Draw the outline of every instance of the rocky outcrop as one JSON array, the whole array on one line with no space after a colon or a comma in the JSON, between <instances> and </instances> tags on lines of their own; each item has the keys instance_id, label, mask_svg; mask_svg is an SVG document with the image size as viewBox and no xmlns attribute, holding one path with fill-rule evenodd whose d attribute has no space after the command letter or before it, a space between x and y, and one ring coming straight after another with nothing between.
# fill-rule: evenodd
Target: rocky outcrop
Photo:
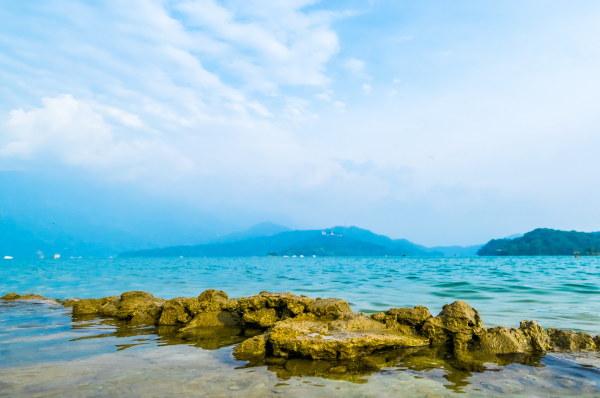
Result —
<instances>
[{"instance_id":1,"label":"rocky outcrop","mask_svg":"<svg viewBox=\"0 0 600 398\"><path fill-rule=\"evenodd\" d=\"M466 350L468 343L473 340L473 336L482 332L482 321L478 312L466 303L462 301L457 301L453 303L444 305L442 310L438 316L429 318L423 323L422 330L424 336L430 339L432 344L437 345L451 343L455 350Z\"/></svg>"},{"instance_id":2,"label":"rocky outcrop","mask_svg":"<svg viewBox=\"0 0 600 398\"><path fill-rule=\"evenodd\" d=\"M76 302L81 301L81 299L79 298L70 298L68 299L67 299L62 303L64 307L73 307Z\"/></svg>"},{"instance_id":3,"label":"rocky outcrop","mask_svg":"<svg viewBox=\"0 0 600 398\"><path fill-rule=\"evenodd\" d=\"M530 356L549 351L600 350L600 335L593 338L589 334L553 329L546 331L534 321L522 321L519 328L484 328L479 313L465 302L459 301L445 305L440 313L434 318L426 307L395 308L368 316L352 312L348 302L336 298L318 299L286 293L272 293L264 291L257 295L238 299L231 298L223 291L210 289L193 298L179 297L166 301L143 291L126 292L119 296L85 299L71 298L62 303L66 307L73 307L73 315L97 315L117 318L129 325L154 325L175 334L185 332L187 337L194 336L202 341L202 346L211 346L207 341L230 336L215 346L240 343L234 349L235 358L253 358L252 360L287 363L285 358L299 358L335 361L362 358L383 350L413 347L429 347L433 350L449 351L453 356L447 361L458 370L481 371L486 361L502 362L502 356L509 354ZM0 300L49 300L39 295L8 293ZM331 366L335 373L341 373L351 365Z\"/></svg>"},{"instance_id":4,"label":"rocky outcrop","mask_svg":"<svg viewBox=\"0 0 600 398\"><path fill-rule=\"evenodd\" d=\"M20 298L18 297L22 297L19 294L15 293L9 293L1 297L0 298L0 299L7 300L14 300Z\"/></svg>"},{"instance_id":5,"label":"rocky outcrop","mask_svg":"<svg viewBox=\"0 0 600 398\"><path fill-rule=\"evenodd\" d=\"M55 301L53 299L49 299L43 296L35 294L30 294L20 295L16 293L9 293L2 297L0 297L0 299L7 300L51 300Z\"/></svg>"},{"instance_id":6,"label":"rocky outcrop","mask_svg":"<svg viewBox=\"0 0 600 398\"><path fill-rule=\"evenodd\" d=\"M152 294L140 291L124 292L121 296L114 296L97 299L84 299L72 303L74 315L91 315L95 314L116 317L123 320L129 320L134 324L153 324L157 323L160 317L162 307L165 301L164 299L155 298Z\"/></svg>"},{"instance_id":7,"label":"rocky outcrop","mask_svg":"<svg viewBox=\"0 0 600 398\"><path fill-rule=\"evenodd\" d=\"M245 325L266 328L273 326L277 322L284 319L292 318L305 313L308 307L316 301L306 296L297 296L290 293L271 293L264 291L257 295L246 298L242 297L239 301L239 309L242 314L242 318Z\"/></svg>"},{"instance_id":8,"label":"rocky outcrop","mask_svg":"<svg viewBox=\"0 0 600 398\"><path fill-rule=\"evenodd\" d=\"M16 293L10 293L0 297L1 300L14 301L25 301L34 300L39 301L44 300L47 304L56 305L61 305L53 299L47 298L43 296L35 294L30 294L20 295Z\"/></svg>"},{"instance_id":9,"label":"rocky outcrop","mask_svg":"<svg viewBox=\"0 0 600 398\"><path fill-rule=\"evenodd\" d=\"M548 332L551 347L556 350L566 350L573 351L586 350L590 351L598 349L595 342L591 335L584 333L578 333L571 331L560 330L551 328ZM598 339L597 335L596 339Z\"/></svg>"},{"instance_id":10,"label":"rocky outcrop","mask_svg":"<svg viewBox=\"0 0 600 398\"><path fill-rule=\"evenodd\" d=\"M197 299L190 299L185 303L185 307L193 317L181 330L183 331L198 327L211 327L238 326L241 322L241 317L238 311L238 300L229 298L226 292L209 289L200 294Z\"/></svg>"},{"instance_id":11,"label":"rocky outcrop","mask_svg":"<svg viewBox=\"0 0 600 398\"><path fill-rule=\"evenodd\" d=\"M498 327L486 329L475 337L473 342L469 350L487 354L499 354L528 353L534 351L546 351L549 347L549 341L548 336L543 330L540 325L535 322L523 321L519 329L510 329L502 327Z\"/></svg>"}]
</instances>

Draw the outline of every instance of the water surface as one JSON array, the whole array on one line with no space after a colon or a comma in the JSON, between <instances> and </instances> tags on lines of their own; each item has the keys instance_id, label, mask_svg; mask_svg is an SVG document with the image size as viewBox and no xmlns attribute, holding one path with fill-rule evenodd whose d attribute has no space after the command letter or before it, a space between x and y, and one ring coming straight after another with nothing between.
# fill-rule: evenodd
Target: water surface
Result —
<instances>
[{"instance_id":1,"label":"water surface","mask_svg":"<svg viewBox=\"0 0 600 398\"><path fill-rule=\"evenodd\" d=\"M555 396L569 395L600 396L600 360L597 353L551 354L528 358L508 358L502 363L487 363L485 372L479 373L457 370L446 360L398 350L363 360L386 361L386 366L349 377L333 377L320 371L319 363L255 364L233 360L231 347L256 332L235 330L222 331L216 336L205 331L183 334L171 327L133 328L125 322L93 316L72 317L69 309L37 302L5 302L0 304L0 396L276 396L375 396L401 394L405 396L488 395ZM264 290L275 292L288 291L313 297L335 297L347 299L355 311L373 312L395 307L426 305L435 316L443 305L460 299L466 301L479 311L486 326L502 325L516 328L522 319L536 319L542 326L584 331L595 335L600 333L600 258L532 257L525 258L310 258L166 259L136 259L8 260L0 263L0 292L35 293L57 299L99 297L118 294L130 290L143 290L166 299L181 296L196 296L207 288L223 289L232 297L248 296Z\"/></svg>"}]
</instances>

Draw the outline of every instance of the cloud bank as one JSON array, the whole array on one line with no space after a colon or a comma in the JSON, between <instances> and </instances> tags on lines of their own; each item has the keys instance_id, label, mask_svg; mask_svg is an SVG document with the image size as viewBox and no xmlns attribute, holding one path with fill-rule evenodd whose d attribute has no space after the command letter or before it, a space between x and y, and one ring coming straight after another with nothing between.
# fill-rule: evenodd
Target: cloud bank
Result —
<instances>
[{"instance_id":1,"label":"cloud bank","mask_svg":"<svg viewBox=\"0 0 600 398\"><path fill-rule=\"evenodd\" d=\"M167 196L196 205L217 216L250 213L289 217L297 226L309 228L348 223L426 244L472 244L538 227L600 231L600 217L590 213L600 189L593 181L600 167L597 159L600 85L595 76L600 65L600 49L595 42L600 6L590 1L575 9L558 4L508 2L483 9L472 0L450 5L438 0L431 6L354 2L343 5L309 0L278 1L146 0L85 2L69 0L20 2L0 8L0 88L0 169L38 173L57 168L115 184L127 184L151 195ZM534 25L528 15L537 15Z\"/></svg>"}]
</instances>

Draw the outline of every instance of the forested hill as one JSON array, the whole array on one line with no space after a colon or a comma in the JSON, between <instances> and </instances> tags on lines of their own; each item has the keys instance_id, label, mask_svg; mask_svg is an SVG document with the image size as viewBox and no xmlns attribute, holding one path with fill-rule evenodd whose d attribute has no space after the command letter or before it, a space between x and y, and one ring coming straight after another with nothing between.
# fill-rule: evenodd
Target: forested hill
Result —
<instances>
[{"instance_id":1,"label":"forested hill","mask_svg":"<svg viewBox=\"0 0 600 398\"><path fill-rule=\"evenodd\" d=\"M278 255L331 256L400 256L407 255L430 256L442 256L443 252L433 251L403 239L392 239L386 236L374 234L373 232L355 227L336 227L322 230L288 231L271 236L266 236L231 242L218 243L189 246L178 246L123 253L119 257L227 257L264 256L271 252Z\"/></svg>"},{"instance_id":2,"label":"forested hill","mask_svg":"<svg viewBox=\"0 0 600 398\"><path fill-rule=\"evenodd\" d=\"M547 255L572 255L578 251L581 255L596 255L600 254L600 234L596 232L592 233L579 232L575 231L563 231L551 229L536 229L525 234L521 237L513 239L504 239L492 240L480 249L477 254L483 256L509 256L530 255L534 256Z\"/></svg>"}]
</instances>

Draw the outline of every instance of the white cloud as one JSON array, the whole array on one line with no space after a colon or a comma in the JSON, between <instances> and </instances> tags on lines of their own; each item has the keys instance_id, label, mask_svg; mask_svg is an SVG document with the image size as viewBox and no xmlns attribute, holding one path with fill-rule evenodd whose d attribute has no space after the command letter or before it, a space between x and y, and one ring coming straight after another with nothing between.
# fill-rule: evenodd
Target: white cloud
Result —
<instances>
[{"instance_id":1,"label":"white cloud","mask_svg":"<svg viewBox=\"0 0 600 398\"><path fill-rule=\"evenodd\" d=\"M78 166L95 170L100 169L118 170L119 174L133 177L138 174L156 170L155 166L167 169L183 171L192 168L192 162L177 151L159 140L149 139L119 140L114 132L115 127L106 123L103 117L88 105L75 99L70 95L62 95L55 98L42 98L43 107L27 111L21 109L13 110L5 126L6 133L0 142L0 155L10 158L52 160L72 166ZM137 116L109 107L102 107L122 120L124 126L133 125L138 128L142 125Z\"/></svg>"},{"instance_id":2,"label":"white cloud","mask_svg":"<svg viewBox=\"0 0 600 398\"><path fill-rule=\"evenodd\" d=\"M346 104L344 102L338 101L334 101L333 103L335 107L341 111L341 112L345 112L346 108Z\"/></svg>"},{"instance_id":3,"label":"white cloud","mask_svg":"<svg viewBox=\"0 0 600 398\"><path fill-rule=\"evenodd\" d=\"M362 87L363 90L366 95L367 95L371 94L372 88L372 86L368 84L363 84Z\"/></svg>"},{"instance_id":4,"label":"white cloud","mask_svg":"<svg viewBox=\"0 0 600 398\"><path fill-rule=\"evenodd\" d=\"M346 61L343 66L349 71L354 74L357 75L361 75L364 71L365 67L365 63L361 60L355 58L351 58Z\"/></svg>"}]
</instances>

